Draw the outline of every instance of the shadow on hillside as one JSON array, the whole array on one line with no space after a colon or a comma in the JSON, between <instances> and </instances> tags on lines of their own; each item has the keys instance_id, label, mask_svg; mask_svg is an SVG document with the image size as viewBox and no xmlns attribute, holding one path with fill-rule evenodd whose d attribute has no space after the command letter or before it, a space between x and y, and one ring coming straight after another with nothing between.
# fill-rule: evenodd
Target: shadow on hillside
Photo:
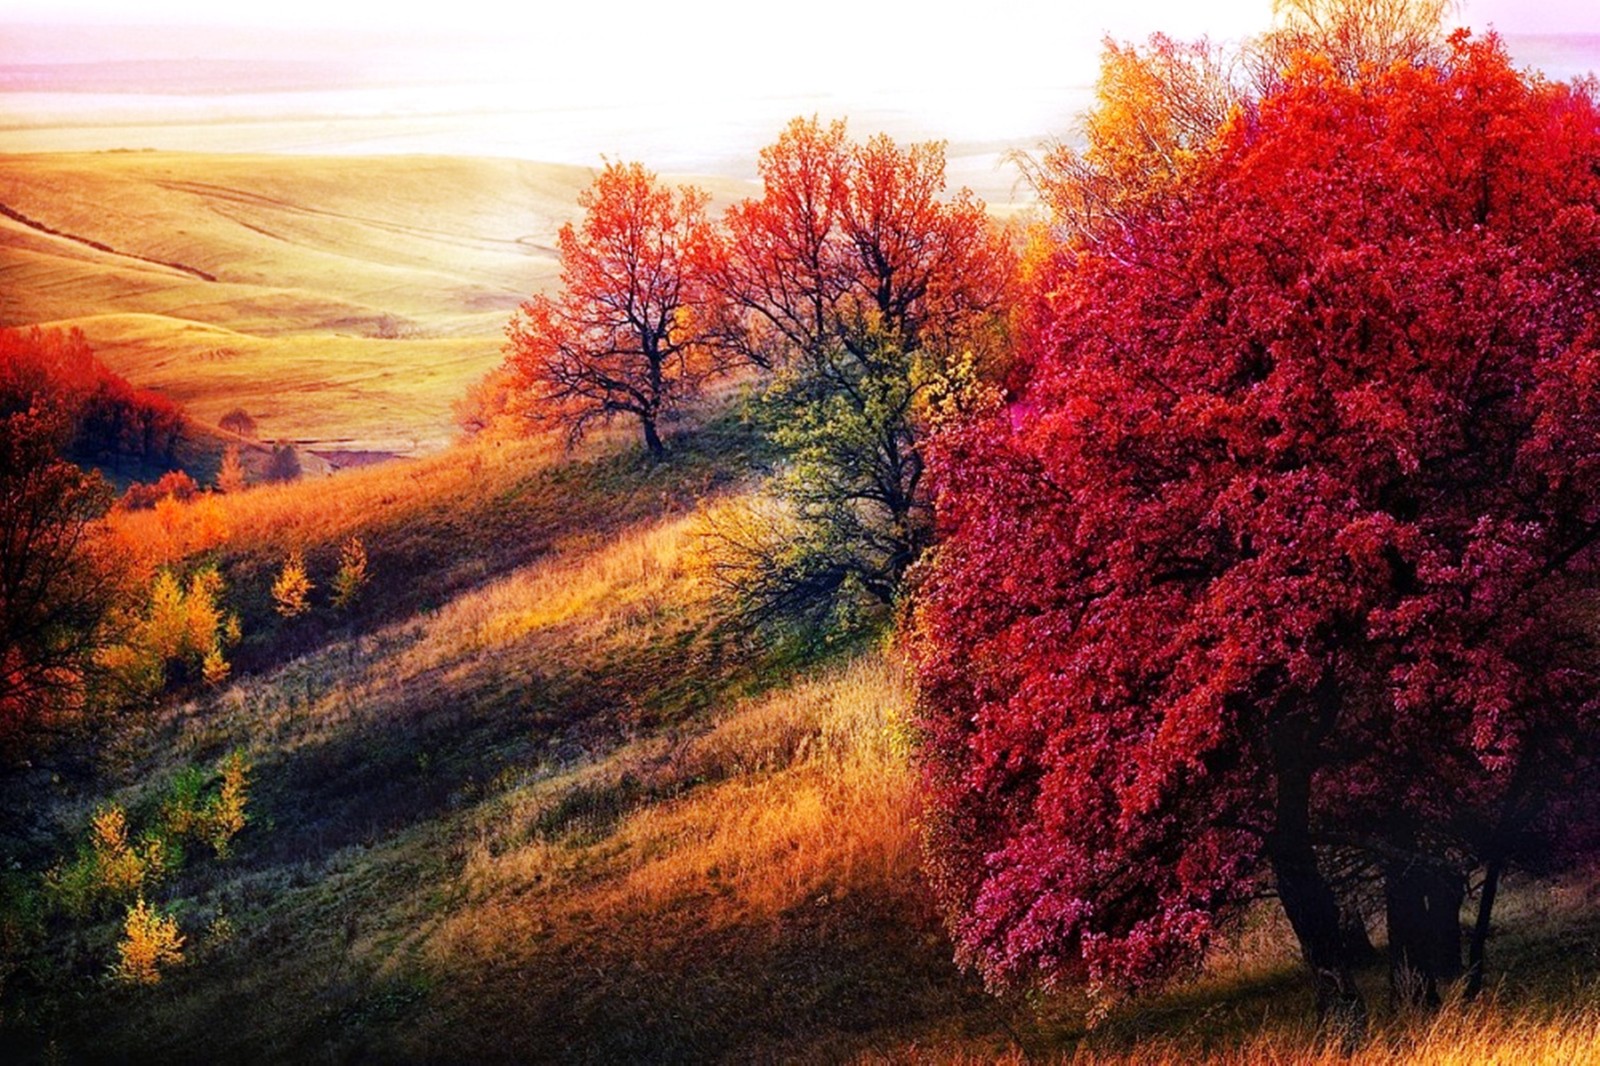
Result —
<instances>
[{"instance_id":1,"label":"shadow on hillside","mask_svg":"<svg viewBox=\"0 0 1600 1066\"><path fill-rule=\"evenodd\" d=\"M282 559L272 552L251 551L224 561L223 567L246 639L233 653L236 674L259 674L346 638L433 610L518 568L547 557L575 539L598 543L615 538L628 529L670 513L683 513L708 496L761 469L767 459L765 438L734 408L675 438L667 460L655 462L638 446L588 459L573 458L537 468L498 491L469 494L457 499L419 500L410 498L363 523L360 530L374 578L347 625L336 625L332 615L308 616L285 622L275 614L270 589ZM338 567L339 542L304 545L310 570L330 574Z\"/></svg>"},{"instance_id":2,"label":"shadow on hillside","mask_svg":"<svg viewBox=\"0 0 1600 1066\"><path fill-rule=\"evenodd\" d=\"M658 913L616 915L550 931L526 944L508 945L505 965L475 966L439 976L433 1013L416 1034L380 1043L379 1055L425 1060L609 1062L746 1062L843 1061L937 1033L1006 1046L1010 1011L985 995L976 979L958 972L937 922L919 897L918 884L831 900L808 901L778 915L733 921L708 920L718 903L713 895Z\"/></svg>"}]
</instances>

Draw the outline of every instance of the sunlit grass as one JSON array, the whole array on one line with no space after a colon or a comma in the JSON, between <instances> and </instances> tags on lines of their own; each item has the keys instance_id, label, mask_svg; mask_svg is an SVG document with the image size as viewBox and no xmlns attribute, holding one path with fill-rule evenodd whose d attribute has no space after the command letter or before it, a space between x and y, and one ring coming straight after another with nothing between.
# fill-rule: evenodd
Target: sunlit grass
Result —
<instances>
[{"instance_id":1,"label":"sunlit grass","mask_svg":"<svg viewBox=\"0 0 1600 1066\"><path fill-rule=\"evenodd\" d=\"M696 901L700 920L711 926L776 914L788 907L910 880L916 872L916 835L911 773L902 733L909 693L901 665L876 653L787 689L742 703L705 732L667 748L649 742L514 797L496 815L495 824L472 851L463 873L464 884L485 902L535 883L554 909L578 907L598 918L646 913ZM601 818L585 824L582 813L553 832L517 841L518 831L582 788L598 799L608 785L625 808L613 828L604 802L591 804ZM444 927L444 944L484 944L502 934L515 937L516 921L502 931L467 916Z\"/></svg>"},{"instance_id":2,"label":"sunlit grass","mask_svg":"<svg viewBox=\"0 0 1600 1066\"><path fill-rule=\"evenodd\" d=\"M1310 1028L1251 1039L1229 1050L1197 1053L1192 1041L1171 1038L1150 1040L1127 1052L1061 1051L1041 1057L1062 1066L1580 1066L1600 1062L1600 1004L1552 1008L1506 1006L1492 1001L1469 1008L1452 1003L1434 1016L1407 1016L1381 1026L1364 1045L1352 1052L1318 1038ZM993 1055L907 1047L888 1057L902 1062L970 1066L989 1062L1014 1066L1041 1059L1016 1048Z\"/></svg>"}]
</instances>

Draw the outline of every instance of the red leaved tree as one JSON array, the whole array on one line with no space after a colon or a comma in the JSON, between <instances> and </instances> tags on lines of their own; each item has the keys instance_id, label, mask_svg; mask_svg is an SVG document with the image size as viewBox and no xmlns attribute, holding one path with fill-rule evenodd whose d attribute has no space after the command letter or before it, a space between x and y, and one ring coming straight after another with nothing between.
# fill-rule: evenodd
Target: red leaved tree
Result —
<instances>
[{"instance_id":1,"label":"red leaved tree","mask_svg":"<svg viewBox=\"0 0 1600 1066\"><path fill-rule=\"evenodd\" d=\"M900 146L883 134L859 144L848 139L844 123L795 119L761 155L762 195L734 206L726 215L727 249L713 276L731 311L729 340L750 362L775 371L765 392L766 409L774 414L774 439L790 460L777 489L792 510L793 527L756 522L766 533L751 541L725 536L739 593L752 615L832 611L856 597L876 608L890 603L932 533L923 448L931 411L1000 351L1013 256L1003 235L968 189L946 195L944 148L939 142Z\"/></svg>"},{"instance_id":2,"label":"red leaved tree","mask_svg":"<svg viewBox=\"0 0 1600 1066\"><path fill-rule=\"evenodd\" d=\"M114 571L93 547L94 520L110 505L110 488L98 474L85 472L62 457L73 441L75 397L63 394L62 368L94 368L80 337L35 331L0 331L0 748L31 747L38 729L79 708L101 634L100 626L115 593ZM70 378L87 390L94 383Z\"/></svg>"},{"instance_id":3,"label":"red leaved tree","mask_svg":"<svg viewBox=\"0 0 1600 1066\"><path fill-rule=\"evenodd\" d=\"M567 223L560 232L561 290L554 296L538 295L527 301L509 327L506 366L528 397L531 415L566 428L574 438L593 423L621 415L636 418L652 456L665 454L660 423L679 414L711 378L729 368L723 352L716 301L706 281L706 270L718 259L715 233L705 214L708 194L687 185L676 192L658 185L656 176L639 164L610 163L578 200L586 215L578 227Z\"/></svg>"},{"instance_id":4,"label":"red leaved tree","mask_svg":"<svg viewBox=\"0 0 1600 1066\"><path fill-rule=\"evenodd\" d=\"M1519 76L1497 43L1456 37L1443 61L1343 76L1325 61L1301 60L1257 107L1241 110L1160 202L1129 210L1117 231L1065 247L1051 281L1025 395L1006 414L949 434L935 453L939 540L916 621L932 813L931 868L963 956L995 983L1073 980L1137 987L1194 964L1230 913L1265 893L1280 899L1314 977L1320 1016L1359 1029L1365 1010L1351 977L1357 942L1347 927L1368 886L1378 886L1396 972L1418 974L1423 998L1463 968L1459 910L1472 871L1488 872L1470 957L1479 970L1495 880L1507 863L1547 863L1593 848L1600 727L1600 653L1593 624L1600 582L1600 112L1590 91Z\"/></svg>"}]
</instances>

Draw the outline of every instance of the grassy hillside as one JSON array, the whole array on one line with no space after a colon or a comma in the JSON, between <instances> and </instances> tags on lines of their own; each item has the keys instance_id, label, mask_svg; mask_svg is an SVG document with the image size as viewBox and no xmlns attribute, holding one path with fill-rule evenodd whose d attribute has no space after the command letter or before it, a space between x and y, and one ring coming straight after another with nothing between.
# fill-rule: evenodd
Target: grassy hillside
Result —
<instances>
[{"instance_id":1,"label":"grassy hillside","mask_svg":"<svg viewBox=\"0 0 1600 1066\"><path fill-rule=\"evenodd\" d=\"M921 880L910 686L899 648L878 641L820 648L727 626L705 578L701 529L754 491L771 457L730 383L678 438L667 463L650 463L622 425L569 452L550 441L487 439L447 447L450 400L498 357L499 330L519 299L553 276L552 238L589 172L508 162L429 159L306 159L112 153L0 159L0 325L58 322L80 326L113 368L182 402L204 423L242 405L268 438L289 437L314 450L418 453L417 459L111 517L112 547L139 573L216 565L242 629L226 684L190 683L159 705L106 724L89 749L0 778L8 868L0 871L0 1046L20 1061L816 1061L1164 1063L1600 1063L1600 912L1594 878L1512 884L1500 909L1489 1004L1428 1017L1387 1012L1381 966L1362 975L1379 1013L1376 1039L1353 1059L1316 1046L1305 985L1278 912L1265 904L1193 981L1138 1003L1092 1003L1078 993L993 997L961 969ZM122 907L67 913L56 890L102 804L118 802L138 828L161 816L186 782L237 751L250 761L249 820L225 857L197 845L146 893L184 935L183 958L151 988L112 979ZM274 610L273 579L298 550L314 583L309 614L285 620ZM342 544L364 543L372 580L350 610L329 602ZM197 473L226 437L197 433Z\"/></svg>"},{"instance_id":2,"label":"grassy hillside","mask_svg":"<svg viewBox=\"0 0 1600 1066\"><path fill-rule=\"evenodd\" d=\"M598 439L574 457L537 442L473 444L415 463L210 500L187 509L224 531L204 555L219 561L246 629L235 682L119 725L94 777L49 779L42 769L12 785L39 817L25 853L30 872L66 852L98 802L117 797L131 811L150 810L180 771L242 747L253 763L249 822L226 861L200 854L152 898L179 919L187 958L152 989L125 989L106 977L117 921L4 923L9 944L32 945L5 979L0 1037L29 1057L93 1061L552 1061L980 1061L1188 1062L1216 1050L1219 1062L1319 1062L1300 974L1270 910L1196 983L1086 1025L1085 1003L1071 996L994 999L959 969L918 879L916 780L909 753L907 681L894 651L873 645L815 659L720 627L697 564L702 516L751 490L722 472L760 466L759 445L735 416L720 417L657 466L620 441ZM1392 1020L1362 1062L1575 1062L1600 1055L1600 1005L1583 975L1600 945L1589 885L1520 885L1495 945L1499 1000L1480 1013ZM375 581L353 615L334 612L325 598L335 545L354 532L369 544ZM284 622L266 607L266 586L290 545L305 546L315 589L311 616ZM128 514L124 533L170 558L187 552L183 518ZM1380 1004L1383 974L1366 975Z\"/></svg>"},{"instance_id":3,"label":"grassy hillside","mask_svg":"<svg viewBox=\"0 0 1600 1066\"><path fill-rule=\"evenodd\" d=\"M130 152L0 156L0 326L47 324L82 328L106 363L136 384L161 389L206 424L241 406L257 420L261 438L298 440L311 450L415 453L440 448L452 435L450 403L499 359L504 325L521 300L552 283L556 269L553 239L593 175L585 168L499 160L427 157L334 158ZM715 189L724 200L739 192L738 183L720 182Z\"/></svg>"}]
</instances>

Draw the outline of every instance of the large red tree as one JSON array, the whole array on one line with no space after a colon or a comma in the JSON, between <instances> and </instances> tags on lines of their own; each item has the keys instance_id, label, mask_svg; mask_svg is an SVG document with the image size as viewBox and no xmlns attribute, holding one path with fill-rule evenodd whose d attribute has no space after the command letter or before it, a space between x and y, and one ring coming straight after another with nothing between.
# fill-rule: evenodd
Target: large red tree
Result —
<instances>
[{"instance_id":1,"label":"large red tree","mask_svg":"<svg viewBox=\"0 0 1600 1066\"><path fill-rule=\"evenodd\" d=\"M1456 37L1443 61L1343 74L1325 61L1300 60L1267 98L1241 110L1160 197L1131 209L1118 230L1061 248L1026 360L1033 377L1009 411L946 437L935 454L939 541L916 622L932 812L930 864L963 956L995 983L1079 980L1138 986L1194 963L1230 913L1264 892L1279 897L1315 980L1322 1015L1360 1023L1346 920L1363 884L1379 884L1394 961L1435 983L1461 969L1459 911L1469 872L1580 851L1597 809L1592 764L1600 746L1600 654L1594 629L1600 538L1600 115L1590 91L1518 75L1497 43Z\"/></svg>"}]
</instances>

